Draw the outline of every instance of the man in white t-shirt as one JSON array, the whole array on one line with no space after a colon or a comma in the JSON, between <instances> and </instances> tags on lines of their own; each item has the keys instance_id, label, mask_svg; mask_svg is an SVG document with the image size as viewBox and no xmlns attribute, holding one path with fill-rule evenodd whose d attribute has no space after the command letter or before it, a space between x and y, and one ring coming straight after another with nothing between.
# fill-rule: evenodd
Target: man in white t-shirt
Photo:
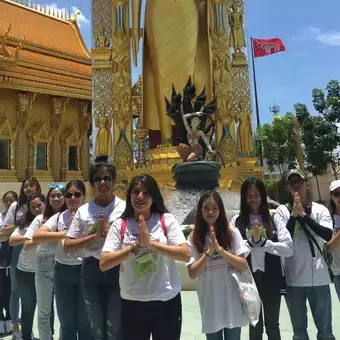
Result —
<instances>
[{"instance_id":1,"label":"man in white t-shirt","mask_svg":"<svg viewBox=\"0 0 340 340\"><path fill-rule=\"evenodd\" d=\"M308 200L307 191L307 181L304 173L299 170L290 170L286 178L289 190L294 198L294 203L286 205L280 205L277 209L274 219L277 226L284 226L288 229L292 236L294 248L294 253L292 257L285 259L287 290L286 299L290 315L294 333L293 339L300 340L308 340L307 323L307 308L306 303L308 299L315 325L318 330L317 338L321 340L335 340L332 330L332 311L330 289L329 285L331 281L328 271L328 265L324 260L320 250L322 251L324 244L332 238L333 230L332 220L328 209L322 205Z\"/></svg>"}]
</instances>

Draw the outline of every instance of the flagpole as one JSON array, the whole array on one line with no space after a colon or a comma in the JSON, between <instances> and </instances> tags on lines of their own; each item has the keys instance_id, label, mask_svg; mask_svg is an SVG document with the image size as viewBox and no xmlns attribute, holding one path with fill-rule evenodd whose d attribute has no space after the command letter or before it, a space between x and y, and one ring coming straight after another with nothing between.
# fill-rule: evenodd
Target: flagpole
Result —
<instances>
[{"instance_id":1,"label":"flagpole","mask_svg":"<svg viewBox=\"0 0 340 340\"><path fill-rule=\"evenodd\" d=\"M256 117L257 123L257 127L261 126L260 125L259 105L258 100L257 88L256 75L255 67L254 48L254 40L255 39L251 38L251 43L252 59L253 75L254 83L255 101ZM260 139L258 142L259 143L260 163L261 167L263 167L263 162L262 143Z\"/></svg>"}]
</instances>

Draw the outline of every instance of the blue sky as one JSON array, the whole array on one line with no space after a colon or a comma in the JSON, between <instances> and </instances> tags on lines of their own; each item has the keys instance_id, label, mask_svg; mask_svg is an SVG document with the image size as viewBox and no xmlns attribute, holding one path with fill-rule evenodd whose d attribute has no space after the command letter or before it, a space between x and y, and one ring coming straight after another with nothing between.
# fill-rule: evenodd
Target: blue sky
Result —
<instances>
[{"instance_id":1,"label":"blue sky","mask_svg":"<svg viewBox=\"0 0 340 340\"><path fill-rule=\"evenodd\" d=\"M278 37L282 39L287 48L286 52L256 60L256 69L261 123L271 122L272 118L269 107L276 103L280 106L281 114L293 110L293 105L298 102L307 104L311 112L314 112L311 95L312 89L316 87L323 88L329 80L334 79L340 80L340 26L339 22L340 0L327 0L325 4L315 0L287 0L283 1L263 0L246 0L247 33L248 37L261 38L269 38ZM87 45L91 47L91 0L56 0L52 2L59 8L74 6L79 8L79 2L82 12L79 24ZM134 80L138 77L138 70L134 70L133 75Z\"/></svg>"}]
</instances>

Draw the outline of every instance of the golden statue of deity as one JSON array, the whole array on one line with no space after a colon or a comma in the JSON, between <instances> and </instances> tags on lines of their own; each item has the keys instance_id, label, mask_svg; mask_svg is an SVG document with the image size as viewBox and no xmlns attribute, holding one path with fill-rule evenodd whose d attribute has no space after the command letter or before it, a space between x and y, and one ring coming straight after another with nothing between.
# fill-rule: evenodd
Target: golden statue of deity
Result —
<instances>
[{"instance_id":1,"label":"golden statue of deity","mask_svg":"<svg viewBox=\"0 0 340 340\"><path fill-rule=\"evenodd\" d=\"M144 126L151 130L161 130L162 143L171 143L172 129L172 123L167 115L164 98L171 96L172 85L178 88L184 88L188 78L191 77L199 93L205 86L208 100L212 98L211 59L209 28L209 0L147 0L145 15L145 29L143 59L143 79L144 87L143 100ZM132 0L132 46L133 58L136 66L140 34L140 21L142 0Z\"/></svg>"},{"instance_id":2,"label":"golden statue of deity","mask_svg":"<svg viewBox=\"0 0 340 340\"><path fill-rule=\"evenodd\" d=\"M240 103L239 106L240 107L240 111L238 114L238 119L239 123L238 128L238 149L239 153L245 156L248 155L248 156L252 154L254 150L253 142L252 133L251 114L248 112L246 112L244 103Z\"/></svg>"},{"instance_id":3,"label":"golden statue of deity","mask_svg":"<svg viewBox=\"0 0 340 340\"><path fill-rule=\"evenodd\" d=\"M106 33L105 32L105 28L103 27L101 27L99 35L96 40L95 46L98 48L105 48L110 46L110 41L107 37Z\"/></svg>"},{"instance_id":4,"label":"golden statue of deity","mask_svg":"<svg viewBox=\"0 0 340 340\"><path fill-rule=\"evenodd\" d=\"M105 155L110 157L113 154L112 149L112 138L111 133L112 119L106 115L106 111L105 107L102 107L99 115L96 117L95 122L96 126L99 130L97 134L96 140L96 144L95 155Z\"/></svg>"},{"instance_id":5,"label":"golden statue of deity","mask_svg":"<svg viewBox=\"0 0 340 340\"><path fill-rule=\"evenodd\" d=\"M230 47L234 48L235 52L240 52L240 50L244 47L246 47L246 41L243 26L244 21L242 12L239 9L236 3L232 3L232 12L230 12L229 17L229 21L231 29L230 40Z\"/></svg>"}]
</instances>

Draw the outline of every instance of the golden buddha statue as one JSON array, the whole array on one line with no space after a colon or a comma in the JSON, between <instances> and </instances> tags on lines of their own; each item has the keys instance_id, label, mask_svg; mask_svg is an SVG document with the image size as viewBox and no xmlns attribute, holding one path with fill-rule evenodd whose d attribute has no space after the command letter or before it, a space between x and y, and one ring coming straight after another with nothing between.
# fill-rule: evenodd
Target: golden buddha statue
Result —
<instances>
[{"instance_id":1,"label":"golden buddha statue","mask_svg":"<svg viewBox=\"0 0 340 340\"><path fill-rule=\"evenodd\" d=\"M112 149L112 139L111 132L112 120L110 117L106 116L106 111L105 107L102 107L99 115L96 117L95 122L97 128L99 129L96 138L96 142L95 155L105 155L110 157L113 154Z\"/></svg>"},{"instance_id":2,"label":"golden buddha statue","mask_svg":"<svg viewBox=\"0 0 340 340\"><path fill-rule=\"evenodd\" d=\"M144 87L143 100L144 126L151 130L160 130L162 143L172 143L172 123L166 112L165 97L171 97L172 85L183 89L190 75L199 93L205 86L208 101L212 99L211 58L209 28L210 1L206 0L147 0L145 16L145 31L143 57L143 82ZM140 35L141 0L132 0L132 46L134 63L137 64L137 57Z\"/></svg>"},{"instance_id":3,"label":"golden buddha statue","mask_svg":"<svg viewBox=\"0 0 340 340\"><path fill-rule=\"evenodd\" d=\"M235 1L232 5L232 11L229 15L229 21L231 29L230 40L230 47L234 48L235 52L240 52L240 50L244 47L246 47L246 41L244 32L243 27L244 20L243 15L240 11Z\"/></svg>"},{"instance_id":4,"label":"golden buddha statue","mask_svg":"<svg viewBox=\"0 0 340 340\"><path fill-rule=\"evenodd\" d=\"M104 26L103 28L102 26L99 33L99 35L96 40L95 46L98 48L105 48L110 46L110 42L106 35Z\"/></svg>"},{"instance_id":5,"label":"golden buddha statue","mask_svg":"<svg viewBox=\"0 0 340 340\"><path fill-rule=\"evenodd\" d=\"M242 101L239 105L240 111L238 114L238 120L239 122L237 136L238 134L238 152L245 156L248 155L248 156L252 154L254 150L252 133L251 114L245 110L245 105Z\"/></svg>"}]
</instances>

